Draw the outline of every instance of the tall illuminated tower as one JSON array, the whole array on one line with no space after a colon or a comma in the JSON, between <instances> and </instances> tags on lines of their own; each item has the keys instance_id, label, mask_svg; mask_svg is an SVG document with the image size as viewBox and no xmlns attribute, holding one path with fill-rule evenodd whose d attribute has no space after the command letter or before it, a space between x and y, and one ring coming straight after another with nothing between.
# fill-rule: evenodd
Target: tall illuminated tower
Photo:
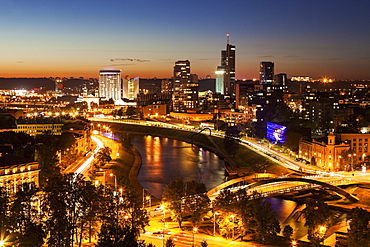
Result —
<instances>
[{"instance_id":1,"label":"tall illuminated tower","mask_svg":"<svg viewBox=\"0 0 370 247\"><path fill-rule=\"evenodd\" d=\"M233 97L235 94L235 58L236 46L234 45L229 44L229 34L227 34L227 42L226 49L221 51L221 65L224 66L225 70L224 77L224 93L225 95Z\"/></svg>"},{"instance_id":2,"label":"tall illuminated tower","mask_svg":"<svg viewBox=\"0 0 370 247\"><path fill-rule=\"evenodd\" d=\"M120 70L100 70L99 87L99 97L107 99L113 99L114 101L121 100L122 96L121 72Z\"/></svg>"},{"instance_id":3,"label":"tall illuminated tower","mask_svg":"<svg viewBox=\"0 0 370 247\"><path fill-rule=\"evenodd\" d=\"M216 72L216 79L215 92L224 95L224 93L225 85L224 87L225 67L223 66L218 66Z\"/></svg>"},{"instance_id":4,"label":"tall illuminated tower","mask_svg":"<svg viewBox=\"0 0 370 247\"><path fill-rule=\"evenodd\" d=\"M186 60L182 60L184 61L179 61L175 62L174 70L173 85L173 96L172 94L173 111L178 112L185 112L188 110L195 110L198 106L198 79L196 75L190 75L190 61Z\"/></svg>"}]
</instances>

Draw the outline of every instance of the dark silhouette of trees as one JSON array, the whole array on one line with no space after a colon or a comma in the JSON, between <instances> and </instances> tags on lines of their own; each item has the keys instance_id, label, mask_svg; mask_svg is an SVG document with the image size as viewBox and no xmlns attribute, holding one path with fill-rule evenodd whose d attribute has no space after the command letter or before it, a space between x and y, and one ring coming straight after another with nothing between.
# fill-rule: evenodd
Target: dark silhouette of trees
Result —
<instances>
[{"instance_id":1,"label":"dark silhouette of trees","mask_svg":"<svg viewBox=\"0 0 370 247\"><path fill-rule=\"evenodd\" d=\"M180 228L181 228L184 216L190 216L190 220L195 227L197 225L202 221L204 216L208 213L209 209L209 204L210 202L208 197L206 194L206 186L202 183L198 183L194 181L184 183L182 179L176 179L169 184L165 187L162 201L167 206L165 207L171 211L172 217L178 223Z\"/></svg>"},{"instance_id":2,"label":"dark silhouette of trees","mask_svg":"<svg viewBox=\"0 0 370 247\"><path fill-rule=\"evenodd\" d=\"M290 241L293 234L293 229L290 225L286 225L283 230L283 235L286 240L287 241L289 242Z\"/></svg>"},{"instance_id":3,"label":"dark silhouette of trees","mask_svg":"<svg viewBox=\"0 0 370 247\"><path fill-rule=\"evenodd\" d=\"M246 190L243 189L236 192L224 191L221 192L214 202L213 209L216 212L220 213L219 221L218 221L222 235L230 236L230 231L235 230L243 236L247 234L253 235L258 242L263 243L270 237L273 237L280 232L280 224L276 218L276 214L271 210L270 203L262 198L259 193L248 194ZM233 216L232 222L229 218Z\"/></svg>"},{"instance_id":4,"label":"dark silhouette of trees","mask_svg":"<svg viewBox=\"0 0 370 247\"><path fill-rule=\"evenodd\" d=\"M276 236L281 230L279 222L276 218L276 214L271 208L271 204L266 200L258 196L258 194L254 194L253 199L249 201L246 205L242 215L243 219L243 226L247 232L252 233L258 242L264 244L268 238Z\"/></svg>"},{"instance_id":5,"label":"dark silhouette of trees","mask_svg":"<svg viewBox=\"0 0 370 247\"><path fill-rule=\"evenodd\" d=\"M34 183L25 183L19 186L18 185L18 190L14 196L13 201L10 207L9 222L8 228L11 232L16 242L21 246L41 246L44 242L43 240L46 236L42 228L42 224L38 216L38 211L33 205L39 189L35 187Z\"/></svg>"},{"instance_id":6,"label":"dark silhouette of trees","mask_svg":"<svg viewBox=\"0 0 370 247\"><path fill-rule=\"evenodd\" d=\"M370 231L369 227L370 219L370 212L358 207L351 209L351 210L348 214L347 220L351 221L350 222L349 224L350 228L348 232L348 246L355 247L370 246Z\"/></svg>"},{"instance_id":7,"label":"dark silhouette of trees","mask_svg":"<svg viewBox=\"0 0 370 247\"><path fill-rule=\"evenodd\" d=\"M321 200L310 200L306 202L306 207L302 211L303 214L306 220L305 226L308 230L308 238L313 246L320 246L325 237L325 233L327 228L331 225L332 214L327 204Z\"/></svg>"}]
</instances>

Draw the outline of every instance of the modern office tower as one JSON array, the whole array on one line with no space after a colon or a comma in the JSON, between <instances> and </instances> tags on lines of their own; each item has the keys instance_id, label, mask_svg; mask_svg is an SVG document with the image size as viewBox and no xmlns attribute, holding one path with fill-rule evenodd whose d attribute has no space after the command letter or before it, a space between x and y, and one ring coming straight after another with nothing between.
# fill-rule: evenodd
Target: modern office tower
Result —
<instances>
[{"instance_id":1,"label":"modern office tower","mask_svg":"<svg viewBox=\"0 0 370 247\"><path fill-rule=\"evenodd\" d=\"M274 63L272 62L261 62L260 67L260 83L263 84L272 84L274 80Z\"/></svg>"},{"instance_id":2,"label":"modern office tower","mask_svg":"<svg viewBox=\"0 0 370 247\"><path fill-rule=\"evenodd\" d=\"M275 77L275 82L272 84L284 87L286 87L287 83L287 74L285 73L278 73L280 74L276 74Z\"/></svg>"},{"instance_id":3,"label":"modern office tower","mask_svg":"<svg viewBox=\"0 0 370 247\"><path fill-rule=\"evenodd\" d=\"M139 77L134 77L136 78L130 78L132 79L128 80L128 89L127 87L128 95L128 99L132 100L136 99L138 94L139 94Z\"/></svg>"},{"instance_id":4,"label":"modern office tower","mask_svg":"<svg viewBox=\"0 0 370 247\"><path fill-rule=\"evenodd\" d=\"M55 83L55 91L57 94L62 93L63 89L63 80L60 78L56 78Z\"/></svg>"},{"instance_id":5,"label":"modern office tower","mask_svg":"<svg viewBox=\"0 0 370 247\"><path fill-rule=\"evenodd\" d=\"M224 95L224 87L225 67L223 66L218 66L216 72L216 79L215 92Z\"/></svg>"},{"instance_id":6,"label":"modern office tower","mask_svg":"<svg viewBox=\"0 0 370 247\"><path fill-rule=\"evenodd\" d=\"M136 99L138 94L139 94L139 77L131 78L127 75L122 81L122 98L132 100Z\"/></svg>"},{"instance_id":7,"label":"modern office tower","mask_svg":"<svg viewBox=\"0 0 370 247\"><path fill-rule=\"evenodd\" d=\"M121 74L121 70L100 70L99 87L99 97L107 99L113 99L114 101L119 100L121 100L122 96Z\"/></svg>"},{"instance_id":8,"label":"modern office tower","mask_svg":"<svg viewBox=\"0 0 370 247\"><path fill-rule=\"evenodd\" d=\"M197 76L190 74L190 63L189 60L177 61L174 67L173 90L173 95L172 99L173 111L178 112L185 112L188 110L195 110L198 106L198 80Z\"/></svg>"},{"instance_id":9,"label":"modern office tower","mask_svg":"<svg viewBox=\"0 0 370 247\"><path fill-rule=\"evenodd\" d=\"M165 79L161 81L161 93L168 94L172 93L173 87L173 81L171 80Z\"/></svg>"},{"instance_id":10,"label":"modern office tower","mask_svg":"<svg viewBox=\"0 0 370 247\"><path fill-rule=\"evenodd\" d=\"M222 50L221 53L221 65L224 66L225 70L224 77L224 94L230 96L234 96L235 92L235 53L236 49L235 45L233 45L229 44L229 34L227 34L227 41L226 50Z\"/></svg>"}]
</instances>

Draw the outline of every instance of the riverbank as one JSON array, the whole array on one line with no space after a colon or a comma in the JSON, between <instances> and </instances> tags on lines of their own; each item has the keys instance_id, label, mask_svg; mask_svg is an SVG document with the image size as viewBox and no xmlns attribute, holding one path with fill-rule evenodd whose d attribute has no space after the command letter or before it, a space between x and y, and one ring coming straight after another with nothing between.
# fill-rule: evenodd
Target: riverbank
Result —
<instances>
[{"instance_id":1,"label":"riverbank","mask_svg":"<svg viewBox=\"0 0 370 247\"><path fill-rule=\"evenodd\" d=\"M165 137L182 141L193 144L217 154L220 158L224 160L227 165L231 166L234 171L239 175L248 175L256 173L262 173L285 174L291 173L291 171L270 159L241 144L236 140L225 139L224 137L211 136L206 132L199 133L177 129L172 129L149 126L127 124L123 123L110 123L111 130L115 131L127 133Z\"/></svg>"}]
</instances>

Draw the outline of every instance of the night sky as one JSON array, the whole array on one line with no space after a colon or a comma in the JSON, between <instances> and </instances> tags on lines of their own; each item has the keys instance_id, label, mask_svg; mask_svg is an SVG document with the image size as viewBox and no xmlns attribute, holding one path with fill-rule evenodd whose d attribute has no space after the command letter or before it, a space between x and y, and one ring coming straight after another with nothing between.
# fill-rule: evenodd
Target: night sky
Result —
<instances>
[{"instance_id":1,"label":"night sky","mask_svg":"<svg viewBox=\"0 0 370 247\"><path fill-rule=\"evenodd\" d=\"M230 33L230 43L236 45L237 66L236 78L257 78L260 61L275 61L275 73L286 73L290 76L328 77L342 79L370 79L370 0L196 0L179 1L175 0L134 0L128 1L96 0L92 1L82 0L51 0L47 1L33 0L0 0L0 77L58 77L80 76L97 78L100 69L114 68L121 69L123 75L146 77L171 77L175 60L189 59L191 63L191 72L203 77L210 75L214 78L214 71L220 63L220 51L226 47L226 33Z\"/></svg>"}]
</instances>

